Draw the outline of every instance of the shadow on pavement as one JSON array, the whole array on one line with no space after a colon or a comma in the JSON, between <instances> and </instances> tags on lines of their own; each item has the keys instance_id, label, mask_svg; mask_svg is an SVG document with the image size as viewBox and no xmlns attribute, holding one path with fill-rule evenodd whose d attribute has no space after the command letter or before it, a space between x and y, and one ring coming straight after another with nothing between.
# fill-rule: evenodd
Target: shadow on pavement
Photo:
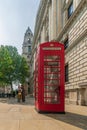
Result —
<instances>
[{"instance_id":1,"label":"shadow on pavement","mask_svg":"<svg viewBox=\"0 0 87 130\"><path fill-rule=\"evenodd\" d=\"M85 116L73 113L67 112L65 113L67 114L44 114L47 116L55 119L69 124L83 129L83 130L87 130L87 116Z\"/></svg>"},{"instance_id":2,"label":"shadow on pavement","mask_svg":"<svg viewBox=\"0 0 87 130\"><path fill-rule=\"evenodd\" d=\"M0 98L0 102L3 103L7 103L7 100L1 99Z\"/></svg>"},{"instance_id":3,"label":"shadow on pavement","mask_svg":"<svg viewBox=\"0 0 87 130\"><path fill-rule=\"evenodd\" d=\"M5 103L15 105L32 105L33 107L34 103L34 98L28 97L25 98L25 102L20 101L19 103L17 99L18 98L13 98L12 96L9 100L9 98L0 99L1 104L2 103Z\"/></svg>"}]
</instances>

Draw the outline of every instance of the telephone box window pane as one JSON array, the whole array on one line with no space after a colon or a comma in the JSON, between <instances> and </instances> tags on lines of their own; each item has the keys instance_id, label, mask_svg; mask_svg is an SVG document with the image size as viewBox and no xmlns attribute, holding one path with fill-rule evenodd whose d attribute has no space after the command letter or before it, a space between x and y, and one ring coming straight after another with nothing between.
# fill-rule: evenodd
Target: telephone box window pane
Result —
<instances>
[{"instance_id":1,"label":"telephone box window pane","mask_svg":"<svg viewBox=\"0 0 87 130\"><path fill-rule=\"evenodd\" d=\"M47 68L44 67L44 73L51 73L49 67ZM60 68L55 68L53 73L56 73L60 72Z\"/></svg>"},{"instance_id":2,"label":"telephone box window pane","mask_svg":"<svg viewBox=\"0 0 87 130\"><path fill-rule=\"evenodd\" d=\"M44 60L50 61L51 59L51 61L54 60L60 60L60 56L44 56Z\"/></svg>"},{"instance_id":3,"label":"telephone box window pane","mask_svg":"<svg viewBox=\"0 0 87 130\"><path fill-rule=\"evenodd\" d=\"M48 73L47 75L45 72L44 77L46 79L51 79L49 78L53 76L54 80L55 79L61 78L59 77L61 76L56 73L52 74L53 73Z\"/></svg>"},{"instance_id":4,"label":"telephone box window pane","mask_svg":"<svg viewBox=\"0 0 87 130\"><path fill-rule=\"evenodd\" d=\"M54 86L59 85L60 81L59 83L58 79L56 80L52 79L48 80L45 79L44 84L47 85L51 86L56 85Z\"/></svg>"},{"instance_id":5,"label":"telephone box window pane","mask_svg":"<svg viewBox=\"0 0 87 130\"><path fill-rule=\"evenodd\" d=\"M54 48L56 47L47 47L45 48L44 46L43 50L61 50L61 48L60 47Z\"/></svg>"},{"instance_id":6,"label":"telephone box window pane","mask_svg":"<svg viewBox=\"0 0 87 130\"><path fill-rule=\"evenodd\" d=\"M60 64L56 61L50 61L48 62L44 62L44 65L47 66L54 65L55 66L59 66Z\"/></svg>"}]
</instances>

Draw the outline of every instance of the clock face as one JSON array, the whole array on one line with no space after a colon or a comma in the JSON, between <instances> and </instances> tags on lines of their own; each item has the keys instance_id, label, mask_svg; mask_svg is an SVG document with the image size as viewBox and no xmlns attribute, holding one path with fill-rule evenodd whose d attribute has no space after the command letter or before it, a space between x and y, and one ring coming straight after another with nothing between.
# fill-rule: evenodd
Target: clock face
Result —
<instances>
[{"instance_id":1,"label":"clock face","mask_svg":"<svg viewBox=\"0 0 87 130\"><path fill-rule=\"evenodd\" d=\"M27 40L29 41L29 37Z\"/></svg>"},{"instance_id":2,"label":"clock face","mask_svg":"<svg viewBox=\"0 0 87 130\"><path fill-rule=\"evenodd\" d=\"M30 41L29 37L28 40L27 38L28 42Z\"/></svg>"}]
</instances>

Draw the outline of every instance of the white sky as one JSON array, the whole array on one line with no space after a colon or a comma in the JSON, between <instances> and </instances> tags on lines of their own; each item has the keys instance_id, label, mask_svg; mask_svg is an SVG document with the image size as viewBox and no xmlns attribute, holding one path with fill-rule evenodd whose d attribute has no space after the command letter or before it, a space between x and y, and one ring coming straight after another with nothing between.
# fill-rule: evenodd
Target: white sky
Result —
<instances>
[{"instance_id":1,"label":"white sky","mask_svg":"<svg viewBox=\"0 0 87 130\"><path fill-rule=\"evenodd\" d=\"M18 50L18 51L21 55L22 50L22 46L24 38L24 34L28 26L29 26L33 33L34 31L35 20L38 8L40 1L41 0L0 0L0 45L10 45L15 46Z\"/></svg>"}]
</instances>

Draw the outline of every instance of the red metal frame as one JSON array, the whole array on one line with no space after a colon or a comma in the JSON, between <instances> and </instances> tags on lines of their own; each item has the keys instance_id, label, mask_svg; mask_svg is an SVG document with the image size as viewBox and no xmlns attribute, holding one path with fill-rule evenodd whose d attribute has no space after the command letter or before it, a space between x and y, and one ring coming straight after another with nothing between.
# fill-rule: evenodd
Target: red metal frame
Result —
<instances>
[{"instance_id":1,"label":"red metal frame","mask_svg":"<svg viewBox=\"0 0 87 130\"><path fill-rule=\"evenodd\" d=\"M37 51L35 59L35 106L37 110L37 111L42 112L59 112L61 113L65 111L64 104L64 74L64 45L60 43L56 42L45 42L47 43L40 44Z\"/></svg>"}]
</instances>

